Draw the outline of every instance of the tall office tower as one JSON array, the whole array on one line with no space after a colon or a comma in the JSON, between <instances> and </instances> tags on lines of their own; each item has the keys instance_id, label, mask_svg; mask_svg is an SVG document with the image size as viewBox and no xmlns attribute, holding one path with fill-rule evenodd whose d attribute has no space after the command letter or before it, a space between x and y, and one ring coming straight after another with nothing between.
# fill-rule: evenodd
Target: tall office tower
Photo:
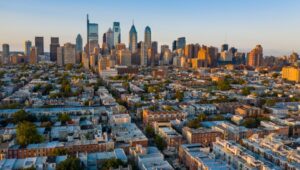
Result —
<instances>
[{"instance_id":1,"label":"tall office tower","mask_svg":"<svg viewBox=\"0 0 300 170\"><path fill-rule=\"evenodd\" d=\"M299 57L298 53L294 52L289 56L288 60L290 64L296 64L299 59Z\"/></svg>"},{"instance_id":2,"label":"tall office tower","mask_svg":"<svg viewBox=\"0 0 300 170\"><path fill-rule=\"evenodd\" d=\"M10 51L9 44L3 44L2 47L2 61L0 61L4 64L8 64L9 63Z\"/></svg>"},{"instance_id":3,"label":"tall office tower","mask_svg":"<svg viewBox=\"0 0 300 170\"><path fill-rule=\"evenodd\" d=\"M147 47L144 42L140 42L140 47L141 45L140 50L140 63L141 61L140 65L143 66L147 66L148 62L147 49Z\"/></svg>"},{"instance_id":4,"label":"tall office tower","mask_svg":"<svg viewBox=\"0 0 300 170\"><path fill-rule=\"evenodd\" d=\"M38 61L38 51L36 47L31 47L30 51L29 62L31 64L36 64Z\"/></svg>"},{"instance_id":5,"label":"tall office tower","mask_svg":"<svg viewBox=\"0 0 300 170\"><path fill-rule=\"evenodd\" d=\"M221 48L221 52L226 51L230 50L229 49L229 45L227 44L223 44Z\"/></svg>"},{"instance_id":6,"label":"tall office tower","mask_svg":"<svg viewBox=\"0 0 300 170\"><path fill-rule=\"evenodd\" d=\"M57 50L57 62L56 60L57 64L57 65L62 66L64 65L64 55L63 57L64 53L64 50L63 45L62 47L58 47Z\"/></svg>"},{"instance_id":7,"label":"tall office tower","mask_svg":"<svg viewBox=\"0 0 300 170\"><path fill-rule=\"evenodd\" d=\"M238 50L234 47L231 47L228 51L232 53L234 56L235 54L237 51Z\"/></svg>"},{"instance_id":8,"label":"tall office tower","mask_svg":"<svg viewBox=\"0 0 300 170\"><path fill-rule=\"evenodd\" d=\"M186 38L185 37L181 37L177 39L176 49L184 49L184 48L186 44Z\"/></svg>"},{"instance_id":9,"label":"tall office tower","mask_svg":"<svg viewBox=\"0 0 300 170\"><path fill-rule=\"evenodd\" d=\"M192 58L197 58L199 50L200 50L201 47L198 43L194 45L194 50Z\"/></svg>"},{"instance_id":10,"label":"tall office tower","mask_svg":"<svg viewBox=\"0 0 300 170\"><path fill-rule=\"evenodd\" d=\"M88 57L93 52L94 48L99 48L99 44L98 39L99 38L98 33L98 24L94 23L90 23L88 14L87 16L87 46L86 50Z\"/></svg>"},{"instance_id":11,"label":"tall office tower","mask_svg":"<svg viewBox=\"0 0 300 170\"><path fill-rule=\"evenodd\" d=\"M76 53L82 52L83 50L83 42L82 38L80 34L78 34L76 38Z\"/></svg>"},{"instance_id":12,"label":"tall office tower","mask_svg":"<svg viewBox=\"0 0 300 170\"><path fill-rule=\"evenodd\" d=\"M177 40L174 40L172 44L172 51L175 51L177 48Z\"/></svg>"},{"instance_id":13,"label":"tall office tower","mask_svg":"<svg viewBox=\"0 0 300 170\"><path fill-rule=\"evenodd\" d=\"M166 50L170 48L169 47L168 45L161 45L160 59L161 61L163 59L163 55Z\"/></svg>"},{"instance_id":14,"label":"tall office tower","mask_svg":"<svg viewBox=\"0 0 300 170\"><path fill-rule=\"evenodd\" d=\"M44 37L35 37L35 46L37 49L37 54L40 55L44 55Z\"/></svg>"},{"instance_id":15,"label":"tall office tower","mask_svg":"<svg viewBox=\"0 0 300 170\"><path fill-rule=\"evenodd\" d=\"M51 37L50 46L50 61L56 62L57 58L57 49L60 45L59 44L59 38L57 37Z\"/></svg>"},{"instance_id":16,"label":"tall office tower","mask_svg":"<svg viewBox=\"0 0 300 170\"><path fill-rule=\"evenodd\" d=\"M117 63L124 66L131 66L131 53L129 49L121 49L123 50L118 50L117 53L117 57L118 59Z\"/></svg>"},{"instance_id":17,"label":"tall office tower","mask_svg":"<svg viewBox=\"0 0 300 170\"><path fill-rule=\"evenodd\" d=\"M75 44L67 43L65 44L64 44L63 48L61 47L57 49L59 50L57 50L59 55L58 56L60 57L58 57L60 61L59 62L63 61L63 64L75 64L76 62L76 53Z\"/></svg>"},{"instance_id":18,"label":"tall office tower","mask_svg":"<svg viewBox=\"0 0 300 170\"><path fill-rule=\"evenodd\" d=\"M129 49L131 52L132 53L136 53L137 51L137 32L135 27L134 24L133 24L130 30L129 35Z\"/></svg>"},{"instance_id":19,"label":"tall office tower","mask_svg":"<svg viewBox=\"0 0 300 170\"><path fill-rule=\"evenodd\" d=\"M106 33L106 41L107 45L110 50L113 49L114 45L114 33L112 29L110 27Z\"/></svg>"},{"instance_id":20,"label":"tall office tower","mask_svg":"<svg viewBox=\"0 0 300 170\"><path fill-rule=\"evenodd\" d=\"M216 47L210 46L208 49L209 58L208 62L208 66L210 67L214 67L217 66L218 58L218 48ZM232 57L231 60L232 62Z\"/></svg>"},{"instance_id":21,"label":"tall office tower","mask_svg":"<svg viewBox=\"0 0 300 170\"><path fill-rule=\"evenodd\" d=\"M147 48L151 48L151 30L149 26L148 25L145 29L144 37L144 41L145 45Z\"/></svg>"},{"instance_id":22,"label":"tall office tower","mask_svg":"<svg viewBox=\"0 0 300 170\"><path fill-rule=\"evenodd\" d=\"M106 33L103 33L102 40L103 43L107 43L106 37Z\"/></svg>"},{"instance_id":23,"label":"tall office tower","mask_svg":"<svg viewBox=\"0 0 300 170\"><path fill-rule=\"evenodd\" d=\"M113 39L114 39L113 44L114 48L117 44L121 43L121 33L120 22L113 22Z\"/></svg>"},{"instance_id":24,"label":"tall office tower","mask_svg":"<svg viewBox=\"0 0 300 170\"><path fill-rule=\"evenodd\" d=\"M185 46L184 51L184 56L187 58L193 58L194 54L194 45L193 44L189 44Z\"/></svg>"},{"instance_id":25,"label":"tall office tower","mask_svg":"<svg viewBox=\"0 0 300 170\"><path fill-rule=\"evenodd\" d=\"M261 66L263 63L263 49L261 45L257 45L249 54L248 52L248 59L247 63L249 66L256 67Z\"/></svg>"},{"instance_id":26,"label":"tall office tower","mask_svg":"<svg viewBox=\"0 0 300 170\"><path fill-rule=\"evenodd\" d=\"M28 58L30 54L30 50L32 46L32 42L28 40L29 41L25 41L25 46L24 44L25 50L24 52L26 57Z\"/></svg>"},{"instance_id":27,"label":"tall office tower","mask_svg":"<svg viewBox=\"0 0 300 170\"><path fill-rule=\"evenodd\" d=\"M151 62L152 65L157 65L159 61L159 56L157 55L158 51L158 42L157 41L153 41L151 45L151 60L152 64Z\"/></svg>"}]
</instances>

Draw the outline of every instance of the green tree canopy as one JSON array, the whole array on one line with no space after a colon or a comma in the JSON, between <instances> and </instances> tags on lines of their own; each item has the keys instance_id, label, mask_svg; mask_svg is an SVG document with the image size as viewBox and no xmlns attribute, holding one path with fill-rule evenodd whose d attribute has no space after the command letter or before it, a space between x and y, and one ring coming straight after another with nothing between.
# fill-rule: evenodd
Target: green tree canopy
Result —
<instances>
[{"instance_id":1,"label":"green tree canopy","mask_svg":"<svg viewBox=\"0 0 300 170\"><path fill-rule=\"evenodd\" d=\"M22 109L23 110L20 110L16 112L12 115L13 122L16 124L20 122L27 121L28 121L32 122L37 120L37 118L31 114L27 113L26 111Z\"/></svg>"},{"instance_id":2,"label":"green tree canopy","mask_svg":"<svg viewBox=\"0 0 300 170\"><path fill-rule=\"evenodd\" d=\"M146 135L151 138L155 136L155 133L153 128L149 125L147 125L145 129Z\"/></svg>"},{"instance_id":3,"label":"green tree canopy","mask_svg":"<svg viewBox=\"0 0 300 170\"><path fill-rule=\"evenodd\" d=\"M154 141L158 149L162 151L163 150L164 150L167 145L166 144L164 140L160 135L156 135L154 139Z\"/></svg>"},{"instance_id":4,"label":"green tree canopy","mask_svg":"<svg viewBox=\"0 0 300 170\"><path fill-rule=\"evenodd\" d=\"M104 161L101 167L101 170L109 170L111 168L118 168L119 166L123 166L124 164L120 159L112 158L110 159L108 159Z\"/></svg>"},{"instance_id":5,"label":"green tree canopy","mask_svg":"<svg viewBox=\"0 0 300 170\"><path fill-rule=\"evenodd\" d=\"M28 145L29 144L35 143L39 143L43 141L43 139L41 135L39 135L35 125L34 124L30 122L24 121L25 122L21 122L17 125L16 134L17 143L23 147Z\"/></svg>"},{"instance_id":6,"label":"green tree canopy","mask_svg":"<svg viewBox=\"0 0 300 170\"><path fill-rule=\"evenodd\" d=\"M56 166L56 170L80 170L84 169L83 165L80 160L79 158L73 157L68 157L67 159L61 162Z\"/></svg>"},{"instance_id":7,"label":"green tree canopy","mask_svg":"<svg viewBox=\"0 0 300 170\"><path fill-rule=\"evenodd\" d=\"M65 124L66 122L71 120L70 116L66 113L62 113L64 114L59 115L59 117L58 117L62 124Z\"/></svg>"}]
</instances>

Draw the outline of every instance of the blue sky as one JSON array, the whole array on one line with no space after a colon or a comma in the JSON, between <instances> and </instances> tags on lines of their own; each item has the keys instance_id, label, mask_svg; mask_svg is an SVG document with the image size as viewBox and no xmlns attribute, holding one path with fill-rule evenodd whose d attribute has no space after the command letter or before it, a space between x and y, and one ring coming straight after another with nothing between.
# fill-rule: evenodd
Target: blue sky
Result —
<instances>
[{"instance_id":1,"label":"blue sky","mask_svg":"<svg viewBox=\"0 0 300 170\"><path fill-rule=\"evenodd\" d=\"M294 0L185 0L84 0L0 0L0 44L8 42L11 46L11 50L23 50L23 46L25 40L29 40L33 41L36 35L45 37L45 50L48 51L50 38L52 36L56 36L60 37L60 43L70 42L75 43L76 34L80 33L85 39L86 33L86 14L89 13L91 21L99 24L100 42L102 41L102 34L112 26L113 21L121 21L122 42L128 43L128 34L133 19L138 32L138 41L143 40L143 31L148 24L152 30L152 39L158 41L159 45L164 44L171 45L172 41L178 37L185 36L188 43L198 43L220 47L222 43L226 42L236 47L242 51L246 51L252 48L257 44L262 44L265 50L265 54L272 54L277 55L284 54L288 54L293 51L299 51L300 43L300 15L299 11L300 5L300 1Z\"/></svg>"}]
</instances>

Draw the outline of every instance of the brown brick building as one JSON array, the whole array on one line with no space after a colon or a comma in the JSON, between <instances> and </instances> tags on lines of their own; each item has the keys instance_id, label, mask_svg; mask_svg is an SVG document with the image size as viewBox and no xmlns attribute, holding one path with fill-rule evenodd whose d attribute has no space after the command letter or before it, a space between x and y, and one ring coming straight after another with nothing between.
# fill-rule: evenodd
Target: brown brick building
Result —
<instances>
[{"instance_id":1,"label":"brown brick building","mask_svg":"<svg viewBox=\"0 0 300 170\"><path fill-rule=\"evenodd\" d=\"M184 127L182 131L184 137L185 137L189 144L198 143L199 143L203 146L211 146L213 142L215 142L217 137L223 138L223 134L221 132L214 130L202 128L194 129L188 127Z\"/></svg>"}]
</instances>

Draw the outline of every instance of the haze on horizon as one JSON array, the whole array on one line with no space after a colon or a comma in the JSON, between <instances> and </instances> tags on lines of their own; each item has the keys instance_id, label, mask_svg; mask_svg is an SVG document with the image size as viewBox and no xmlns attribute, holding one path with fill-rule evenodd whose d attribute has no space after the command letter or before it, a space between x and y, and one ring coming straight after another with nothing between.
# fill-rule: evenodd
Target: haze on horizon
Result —
<instances>
[{"instance_id":1,"label":"haze on horizon","mask_svg":"<svg viewBox=\"0 0 300 170\"><path fill-rule=\"evenodd\" d=\"M75 43L76 34L81 34L85 44L86 36L86 14L89 13L91 22L99 23L99 42L102 43L102 34L107 31L114 21L119 21L121 24L121 30L122 42L128 45L128 33L133 21L137 29L139 42L144 39L144 29L148 24L152 30L152 41L158 41L159 45L166 44L171 45L172 41L182 36L186 37L188 43L196 43L215 46L219 48L221 44L226 43L237 48L241 51L247 51L259 44L263 46L265 55L287 55L294 51L299 52L300 42L299 38L300 32L300 15L298 11L300 6L300 1L284 0L205 0L191 0L187 1L177 0L157 0L145 1L131 0L127 1L121 0L113 0L109 1L97 0L87 0L85 1L77 0L14 0L10 1L4 0L0 0L0 44L6 43L10 44L11 51L24 51L24 41L30 40L34 43L34 36L44 36L45 42L45 51L49 51L49 44L51 36L60 38L61 45L67 42Z\"/></svg>"}]
</instances>

